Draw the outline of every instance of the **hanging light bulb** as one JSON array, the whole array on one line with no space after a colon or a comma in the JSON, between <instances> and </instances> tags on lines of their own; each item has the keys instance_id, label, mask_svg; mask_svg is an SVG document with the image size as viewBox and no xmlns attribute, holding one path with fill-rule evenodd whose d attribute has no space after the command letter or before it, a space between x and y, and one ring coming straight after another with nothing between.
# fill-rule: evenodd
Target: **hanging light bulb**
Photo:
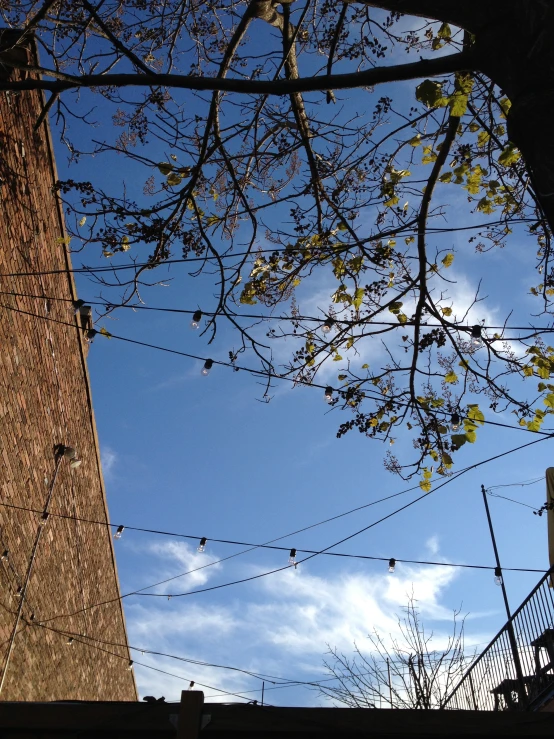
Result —
<instances>
[{"instance_id":1,"label":"hanging light bulb","mask_svg":"<svg viewBox=\"0 0 554 739\"><path fill-rule=\"evenodd\" d=\"M18 586L15 595L16 598L21 598L23 595L23 588L22 586Z\"/></svg>"},{"instance_id":2,"label":"hanging light bulb","mask_svg":"<svg viewBox=\"0 0 554 739\"><path fill-rule=\"evenodd\" d=\"M5 549L2 554L0 558L1 561L7 561L9 557L9 550L7 549Z\"/></svg>"},{"instance_id":3,"label":"hanging light bulb","mask_svg":"<svg viewBox=\"0 0 554 739\"><path fill-rule=\"evenodd\" d=\"M494 581L496 585L501 586L503 583L502 572L500 567L495 567L494 575Z\"/></svg>"},{"instance_id":4,"label":"hanging light bulb","mask_svg":"<svg viewBox=\"0 0 554 739\"><path fill-rule=\"evenodd\" d=\"M190 325L191 329L195 330L199 329L200 323L202 316L202 311L198 310L194 312Z\"/></svg>"},{"instance_id":5,"label":"hanging light bulb","mask_svg":"<svg viewBox=\"0 0 554 739\"><path fill-rule=\"evenodd\" d=\"M290 551L289 558L288 562L296 567L296 556L297 550L293 547Z\"/></svg>"},{"instance_id":6,"label":"hanging light bulb","mask_svg":"<svg viewBox=\"0 0 554 739\"><path fill-rule=\"evenodd\" d=\"M69 637L67 640L66 644L69 646L73 645L74 641L73 637Z\"/></svg>"},{"instance_id":7,"label":"hanging light bulb","mask_svg":"<svg viewBox=\"0 0 554 739\"><path fill-rule=\"evenodd\" d=\"M114 534L114 539L120 539L125 528L123 525L119 525L115 533Z\"/></svg>"},{"instance_id":8,"label":"hanging light bulb","mask_svg":"<svg viewBox=\"0 0 554 739\"><path fill-rule=\"evenodd\" d=\"M482 327L479 325L474 325L471 330L471 343L474 348L477 349L483 346L482 331Z\"/></svg>"},{"instance_id":9,"label":"hanging light bulb","mask_svg":"<svg viewBox=\"0 0 554 739\"><path fill-rule=\"evenodd\" d=\"M39 521L39 525L41 526L45 526L47 522L49 517L49 513L47 512L43 512Z\"/></svg>"},{"instance_id":10,"label":"hanging light bulb","mask_svg":"<svg viewBox=\"0 0 554 739\"><path fill-rule=\"evenodd\" d=\"M129 671L131 671L133 667L133 660L129 660L128 665L126 669Z\"/></svg>"},{"instance_id":11,"label":"hanging light bulb","mask_svg":"<svg viewBox=\"0 0 554 739\"><path fill-rule=\"evenodd\" d=\"M213 360L211 359L207 359L202 369L201 373L203 376L207 376L209 374L211 369L213 365Z\"/></svg>"},{"instance_id":12,"label":"hanging light bulb","mask_svg":"<svg viewBox=\"0 0 554 739\"><path fill-rule=\"evenodd\" d=\"M195 682L194 681L190 681L190 683L188 689L189 691L192 690L195 684Z\"/></svg>"},{"instance_id":13,"label":"hanging light bulb","mask_svg":"<svg viewBox=\"0 0 554 739\"><path fill-rule=\"evenodd\" d=\"M451 417L451 430L455 432L459 430L461 422L461 418L457 412L454 412Z\"/></svg>"},{"instance_id":14,"label":"hanging light bulb","mask_svg":"<svg viewBox=\"0 0 554 739\"><path fill-rule=\"evenodd\" d=\"M80 311L81 307L85 305L85 301L81 299L76 300L72 301L72 305L74 310L75 315L77 315Z\"/></svg>"},{"instance_id":15,"label":"hanging light bulb","mask_svg":"<svg viewBox=\"0 0 554 739\"><path fill-rule=\"evenodd\" d=\"M330 385L325 388L324 394L324 398L327 403L331 403L333 399L333 389Z\"/></svg>"},{"instance_id":16,"label":"hanging light bulb","mask_svg":"<svg viewBox=\"0 0 554 739\"><path fill-rule=\"evenodd\" d=\"M334 326L335 322L332 318L327 318L321 327L322 332L326 334L328 334Z\"/></svg>"},{"instance_id":17,"label":"hanging light bulb","mask_svg":"<svg viewBox=\"0 0 554 739\"><path fill-rule=\"evenodd\" d=\"M198 552L203 553L205 550L207 542L207 538L206 537L202 537L198 546L197 549Z\"/></svg>"},{"instance_id":18,"label":"hanging light bulb","mask_svg":"<svg viewBox=\"0 0 554 739\"><path fill-rule=\"evenodd\" d=\"M88 343L92 343L94 339L94 338L98 332L94 329L88 329L85 333L85 339Z\"/></svg>"},{"instance_id":19,"label":"hanging light bulb","mask_svg":"<svg viewBox=\"0 0 554 739\"><path fill-rule=\"evenodd\" d=\"M396 564L396 560L393 558L392 557L389 561L388 569L389 573L394 573Z\"/></svg>"}]
</instances>

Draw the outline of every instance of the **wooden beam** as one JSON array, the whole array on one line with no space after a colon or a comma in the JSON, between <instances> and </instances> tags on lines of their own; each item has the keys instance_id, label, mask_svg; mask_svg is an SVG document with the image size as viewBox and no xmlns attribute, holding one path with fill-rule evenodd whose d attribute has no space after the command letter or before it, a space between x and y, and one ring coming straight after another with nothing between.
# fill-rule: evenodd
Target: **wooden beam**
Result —
<instances>
[{"instance_id":1,"label":"wooden beam","mask_svg":"<svg viewBox=\"0 0 554 739\"><path fill-rule=\"evenodd\" d=\"M204 703L204 693L201 691L189 691L182 691L178 723L177 739L199 739L200 733L202 712Z\"/></svg>"}]
</instances>

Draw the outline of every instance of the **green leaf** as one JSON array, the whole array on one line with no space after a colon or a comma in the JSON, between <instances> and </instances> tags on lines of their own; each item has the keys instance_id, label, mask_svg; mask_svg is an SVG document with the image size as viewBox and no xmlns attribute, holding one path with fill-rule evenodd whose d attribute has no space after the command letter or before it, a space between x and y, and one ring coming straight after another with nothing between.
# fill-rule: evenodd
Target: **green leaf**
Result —
<instances>
[{"instance_id":1,"label":"green leaf","mask_svg":"<svg viewBox=\"0 0 554 739\"><path fill-rule=\"evenodd\" d=\"M521 155L513 143L509 142L498 158L498 163L506 167L510 166L519 160Z\"/></svg>"},{"instance_id":2,"label":"green leaf","mask_svg":"<svg viewBox=\"0 0 554 739\"><path fill-rule=\"evenodd\" d=\"M444 22L439 29L438 34L437 32L437 37L443 39L450 39L451 37L451 29L448 23Z\"/></svg>"},{"instance_id":3,"label":"green leaf","mask_svg":"<svg viewBox=\"0 0 554 739\"><path fill-rule=\"evenodd\" d=\"M359 310L362 304L365 293L364 288L358 288L355 290L354 297L352 303L355 309Z\"/></svg>"},{"instance_id":4,"label":"green leaf","mask_svg":"<svg viewBox=\"0 0 554 739\"><path fill-rule=\"evenodd\" d=\"M440 174L439 181L442 182L447 183L451 182L452 178L452 172L446 172L441 175Z\"/></svg>"},{"instance_id":5,"label":"green leaf","mask_svg":"<svg viewBox=\"0 0 554 739\"><path fill-rule=\"evenodd\" d=\"M427 107L429 108L444 107L447 103L447 99L442 96L442 84L428 79L416 87L416 99Z\"/></svg>"},{"instance_id":6,"label":"green leaf","mask_svg":"<svg viewBox=\"0 0 554 739\"><path fill-rule=\"evenodd\" d=\"M451 116L456 117L462 117L465 113L467 109L468 99L468 95L458 91L456 91L453 95L449 97L448 102L450 109Z\"/></svg>"},{"instance_id":7,"label":"green leaf","mask_svg":"<svg viewBox=\"0 0 554 739\"><path fill-rule=\"evenodd\" d=\"M467 441L473 444L476 440L476 432L474 431L466 431L465 436Z\"/></svg>"},{"instance_id":8,"label":"green leaf","mask_svg":"<svg viewBox=\"0 0 554 739\"><path fill-rule=\"evenodd\" d=\"M550 393L544 398L543 402L547 407L554 408L554 393Z\"/></svg>"},{"instance_id":9,"label":"green leaf","mask_svg":"<svg viewBox=\"0 0 554 739\"><path fill-rule=\"evenodd\" d=\"M174 168L172 164L168 162L161 162L157 164L157 167L161 174L165 176L169 175L173 170Z\"/></svg>"},{"instance_id":10,"label":"green leaf","mask_svg":"<svg viewBox=\"0 0 554 739\"><path fill-rule=\"evenodd\" d=\"M465 444L467 440L466 435L467 434L455 434L451 436L451 443L459 448Z\"/></svg>"}]
</instances>

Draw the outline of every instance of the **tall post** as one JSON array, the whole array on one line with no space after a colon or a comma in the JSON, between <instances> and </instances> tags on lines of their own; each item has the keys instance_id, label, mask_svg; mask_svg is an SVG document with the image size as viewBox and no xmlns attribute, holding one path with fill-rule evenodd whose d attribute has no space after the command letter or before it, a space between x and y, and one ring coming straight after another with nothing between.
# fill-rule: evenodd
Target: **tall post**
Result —
<instances>
[{"instance_id":1,"label":"tall post","mask_svg":"<svg viewBox=\"0 0 554 739\"><path fill-rule=\"evenodd\" d=\"M394 707L393 704L392 683L391 680L390 661L388 657L387 659L388 680L389 686L389 693L390 705L391 709Z\"/></svg>"},{"instance_id":2,"label":"tall post","mask_svg":"<svg viewBox=\"0 0 554 739\"><path fill-rule=\"evenodd\" d=\"M485 507L495 558L497 570L500 574L500 586L502 591L507 618L507 629L515 668L519 687L520 702L524 707L527 702L527 698L520 659L512 621L510 609L499 557L492 521L488 504L487 496L485 487L481 484L481 490Z\"/></svg>"}]
</instances>

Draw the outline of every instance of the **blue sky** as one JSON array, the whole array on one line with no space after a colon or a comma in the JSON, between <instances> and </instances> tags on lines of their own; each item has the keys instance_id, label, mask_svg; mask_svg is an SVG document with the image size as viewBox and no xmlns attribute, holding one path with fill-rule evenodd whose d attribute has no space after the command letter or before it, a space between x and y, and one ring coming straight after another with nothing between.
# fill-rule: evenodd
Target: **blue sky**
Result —
<instances>
[{"instance_id":1,"label":"blue sky","mask_svg":"<svg viewBox=\"0 0 554 739\"><path fill-rule=\"evenodd\" d=\"M264 388L249 374L215 366L208 377L201 377L201 362L98 336L90 350L89 363L111 520L116 523L209 538L205 553L196 552L197 541L127 531L115 544L123 594L236 553L241 548L211 541L217 539L262 543L413 486L386 472L382 461L388 446L353 432L338 440L335 433L345 414L326 405L320 389L296 387L276 381L271 403L259 402ZM391 576L385 562L319 556L293 569L209 592L168 599L167 595L231 582L285 566L288 552L257 550L192 573L150 591L161 597L135 596L124 599L130 645L299 681L313 681L327 677L322 661L329 645L351 654L355 644L367 647L367 633L376 629L385 636L397 634L396 621L412 591L439 649L450 629L453 609L467 615L466 644L483 646L505 622L502 597L490 571L399 564ZM540 478L551 463L550 440L473 470L395 516L337 547L337 551L353 554L495 566L480 489ZM459 316L467 309L481 277L483 300L466 320L495 325L514 309L512 322L525 319L533 309L529 296L512 301L512 295L524 296L537 277L517 231L506 248L477 256L464 235L450 234L433 237L437 248L455 251L449 294ZM222 323L211 346L201 331L191 331L187 315L123 310L101 323L112 333L223 361L238 342L231 329ZM244 674L135 652L134 661L183 676L181 680L142 666L135 667L140 692L176 700L191 679L212 699L234 700L218 690L260 699L261 680ZM546 521L527 508L493 497L489 499L503 567L548 568ZM168 281L141 293L148 306L213 310L215 289L208 278L193 279L183 264L157 270L154 279ZM365 527L422 494L417 490L281 541L282 546L320 550ZM135 167L115 158L97 159L67 168L65 150L57 144L59 177L90 178L106 185L124 181L131 194L143 188ZM536 439L525 431L484 427L476 445L466 444L457 456L457 470ZM327 312L330 280L325 273L299 292L299 308L311 315ZM267 692L266 700L275 705L312 705L324 702L314 690L299 686ZM510 603L514 610L537 582L539 573L505 573ZM538 507L545 501L544 481L529 486L498 489L498 493ZM459 225L468 214L464 197L443 186L438 197L453 204L446 226ZM99 287L80 275L76 276L80 298L98 300ZM367 343L360 358L378 367L385 359L377 343ZM95 252L74 253L74 267L108 263ZM100 106L94 137L111 136L111 125ZM114 259L114 264L147 257L149 246ZM167 160L169 152L150 144L144 154L156 161ZM399 433L393 451L409 454L412 439ZM402 105L412 105L413 84L400 84ZM388 88L363 93L368 110ZM284 361L294 345L276 345L277 359ZM362 93L353 93L347 106L359 105ZM516 425L509 412L496 420Z\"/></svg>"}]
</instances>

